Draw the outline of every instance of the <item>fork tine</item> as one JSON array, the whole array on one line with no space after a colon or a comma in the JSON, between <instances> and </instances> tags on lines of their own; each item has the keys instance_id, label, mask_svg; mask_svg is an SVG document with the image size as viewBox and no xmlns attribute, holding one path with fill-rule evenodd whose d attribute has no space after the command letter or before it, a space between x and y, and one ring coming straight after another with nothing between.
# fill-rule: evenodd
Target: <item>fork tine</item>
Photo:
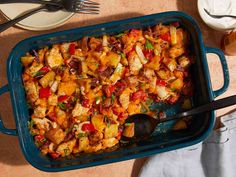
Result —
<instances>
[{"instance_id":1,"label":"fork tine","mask_svg":"<svg viewBox=\"0 0 236 177\"><path fill-rule=\"evenodd\" d=\"M87 12L79 11L76 13L85 14L91 14L96 15L94 14L99 14L99 12Z\"/></svg>"},{"instance_id":2,"label":"fork tine","mask_svg":"<svg viewBox=\"0 0 236 177\"><path fill-rule=\"evenodd\" d=\"M80 7L83 8L92 8L96 9L100 7L98 6L90 6L84 5Z\"/></svg>"},{"instance_id":3,"label":"fork tine","mask_svg":"<svg viewBox=\"0 0 236 177\"><path fill-rule=\"evenodd\" d=\"M82 1L83 4L92 5L101 5L99 3L88 0L83 0L85 1ZM81 3L81 2L80 2L80 3Z\"/></svg>"},{"instance_id":4,"label":"fork tine","mask_svg":"<svg viewBox=\"0 0 236 177\"><path fill-rule=\"evenodd\" d=\"M99 12L99 9L87 8L78 8L74 10L79 11L86 11Z\"/></svg>"}]
</instances>

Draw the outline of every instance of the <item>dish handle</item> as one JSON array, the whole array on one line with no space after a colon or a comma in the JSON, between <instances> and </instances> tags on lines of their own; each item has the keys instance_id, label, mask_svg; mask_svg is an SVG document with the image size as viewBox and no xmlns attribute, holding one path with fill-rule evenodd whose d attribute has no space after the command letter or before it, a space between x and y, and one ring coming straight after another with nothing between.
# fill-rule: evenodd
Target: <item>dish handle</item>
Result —
<instances>
[{"instance_id":1,"label":"dish handle","mask_svg":"<svg viewBox=\"0 0 236 177\"><path fill-rule=\"evenodd\" d=\"M17 134L17 130L15 129L9 129L5 127L2 121L1 116L0 117L0 132L4 133L4 134L16 136ZM9 90L9 89L8 85L6 85L0 88L0 96L5 93L10 91Z\"/></svg>"},{"instance_id":2,"label":"dish handle","mask_svg":"<svg viewBox=\"0 0 236 177\"><path fill-rule=\"evenodd\" d=\"M223 86L220 89L213 91L213 94L214 98L215 98L220 95L224 93L228 88L229 84L229 72L227 64L226 59L223 52L219 49L210 47L206 47L206 52L209 53L213 53L217 55L219 57L221 64L223 72L223 76L224 80Z\"/></svg>"}]
</instances>

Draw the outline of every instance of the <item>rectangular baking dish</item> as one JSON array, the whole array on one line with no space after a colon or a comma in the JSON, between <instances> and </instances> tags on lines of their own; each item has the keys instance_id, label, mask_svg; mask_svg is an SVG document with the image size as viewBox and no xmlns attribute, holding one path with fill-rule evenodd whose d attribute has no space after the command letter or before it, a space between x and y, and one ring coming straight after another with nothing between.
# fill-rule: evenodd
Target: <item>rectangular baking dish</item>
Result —
<instances>
[{"instance_id":1,"label":"rectangular baking dish","mask_svg":"<svg viewBox=\"0 0 236 177\"><path fill-rule=\"evenodd\" d=\"M10 54L7 63L7 70L8 84L0 88L0 95L10 92L16 127L14 130L5 128L0 118L0 132L10 135L17 135L19 140L22 151L25 157L29 163L40 170L52 172L69 170L104 164L148 156L193 145L202 141L207 137L213 128L215 120L215 115L214 111L198 115L193 120L187 130L179 131L175 132L169 131L173 122L163 124L158 127L152 137L145 141L134 144L124 147L120 147L113 151L109 151L92 154L83 154L79 157L54 160L40 154L40 152L36 147L27 127L27 123L29 117L23 84L21 76L22 70L22 66L19 58L32 49L38 49L45 46L49 46L56 43L78 40L84 36L99 36L105 34L113 34L121 32L125 30L136 28L143 28L161 23L166 24L178 21L182 27L186 29L190 35L192 53L196 58L196 63L192 66L191 71L195 88L192 100L194 106L209 102L227 90L229 83L229 76L227 64L224 55L220 50L215 48L205 47L200 29L194 19L188 15L181 12L165 12L163 13L155 14L128 19L101 24L64 31L47 34L29 38L18 43L14 48ZM218 90L214 91L212 89L208 66L206 58L206 53L214 53L219 56L223 71L224 81L223 87ZM172 114L179 111L179 105L174 105L167 109L168 114Z\"/></svg>"}]
</instances>

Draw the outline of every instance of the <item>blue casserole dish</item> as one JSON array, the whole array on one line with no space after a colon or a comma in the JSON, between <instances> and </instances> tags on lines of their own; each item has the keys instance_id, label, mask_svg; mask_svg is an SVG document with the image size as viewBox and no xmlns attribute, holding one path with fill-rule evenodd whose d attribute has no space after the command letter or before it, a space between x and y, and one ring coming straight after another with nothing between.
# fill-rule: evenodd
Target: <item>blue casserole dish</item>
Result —
<instances>
[{"instance_id":1,"label":"blue casserole dish","mask_svg":"<svg viewBox=\"0 0 236 177\"><path fill-rule=\"evenodd\" d=\"M146 141L130 145L126 147L121 147L113 151L109 151L93 154L84 154L79 157L55 160L42 155L35 145L33 139L28 130L27 123L29 116L21 74L23 69L19 58L32 49L37 49L57 43L77 40L84 36L99 36L105 34L113 34L133 28L143 28L161 23L166 24L178 21L182 27L186 29L190 35L191 41L191 47L192 53L196 58L196 63L192 66L191 70L195 87L194 94L192 101L194 106L209 102L227 90L229 83L229 73L224 55L219 49L207 47L204 45L201 32L197 24L192 17L181 12L167 12L112 22L64 31L47 34L26 39L18 43L10 53L7 64L7 70L8 84L0 88L0 95L10 91L16 126L15 130L5 128L0 118L0 131L5 134L18 136L21 148L24 155L30 164L39 169L45 171L53 172L84 168L86 167L104 164L138 158L177 149L189 146L203 141L209 134L213 128L215 120L215 113L213 111L199 115L194 119L187 130L175 132L169 131L172 123L161 124L151 138ZM214 53L219 56L223 70L224 82L223 87L218 90L214 91L212 89L208 66L206 58L206 53ZM178 105L167 108L169 112L174 112L179 111Z\"/></svg>"}]
</instances>

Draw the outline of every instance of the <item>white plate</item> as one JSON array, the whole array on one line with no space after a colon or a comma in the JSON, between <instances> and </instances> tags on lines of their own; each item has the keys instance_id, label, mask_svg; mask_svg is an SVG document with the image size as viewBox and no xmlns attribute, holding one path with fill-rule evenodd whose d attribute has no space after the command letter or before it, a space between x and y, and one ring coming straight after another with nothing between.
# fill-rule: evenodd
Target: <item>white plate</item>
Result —
<instances>
[{"instance_id":1,"label":"white plate","mask_svg":"<svg viewBox=\"0 0 236 177\"><path fill-rule=\"evenodd\" d=\"M198 0L198 10L201 17L204 22L210 27L217 30L229 30L235 28L236 28L236 19L234 18L227 17L221 18L213 18L208 15L204 10L204 8L208 10L210 12L214 14L236 14L236 8L235 10L236 5L236 1L234 0ZM216 5L219 4L218 6Z\"/></svg>"},{"instance_id":2,"label":"white plate","mask_svg":"<svg viewBox=\"0 0 236 177\"><path fill-rule=\"evenodd\" d=\"M74 13L61 11L53 12L49 12L44 11L37 13L27 18L16 24L17 26L30 30L38 31L39 30L47 30L55 28L60 26L64 24L69 18L73 16ZM4 16L8 19L13 19L22 13L31 9L39 7L41 5L35 4L17 3L11 4L0 4L0 9Z\"/></svg>"}]
</instances>

